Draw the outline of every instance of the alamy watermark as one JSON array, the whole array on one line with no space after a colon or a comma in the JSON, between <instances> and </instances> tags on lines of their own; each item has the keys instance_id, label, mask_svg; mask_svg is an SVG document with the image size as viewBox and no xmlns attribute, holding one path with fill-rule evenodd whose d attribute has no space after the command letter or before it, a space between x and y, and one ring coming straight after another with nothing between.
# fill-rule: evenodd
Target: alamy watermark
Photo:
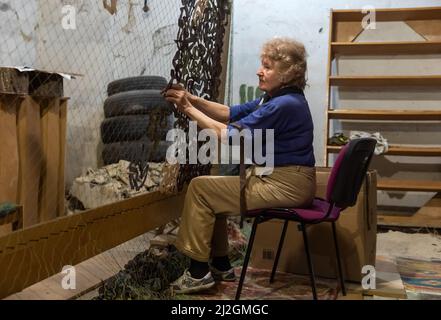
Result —
<instances>
[{"instance_id":1,"label":"alamy watermark","mask_svg":"<svg viewBox=\"0 0 441 320\"><path fill-rule=\"evenodd\" d=\"M361 285L364 290L375 290L376 288L376 270L374 266L370 265L364 265L361 270L362 274L366 274L362 279Z\"/></svg>"},{"instance_id":2,"label":"alamy watermark","mask_svg":"<svg viewBox=\"0 0 441 320\"><path fill-rule=\"evenodd\" d=\"M75 267L68 265L64 266L61 273L66 275L62 278L61 285L61 287L66 290L75 290L76 288L76 271Z\"/></svg>"},{"instance_id":3,"label":"alamy watermark","mask_svg":"<svg viewBox=\"0 0 441 320\"><path fill-rule=\"evenodd\" d=\"M274 168L274 129L257 129L251 130L246 128L240 131L234 128L230 130L226 129L222 130L222 138L221 144L219 138L214 129L203 129L198 132L196 121L189 121L188 141L186 131L179 129L173 129L168 131L166 140L174 143L168 148L166 156L167 162L171 164L224 164L240 164L240 154L239 149L241 136L244 140L244 164L255 164L264 168L263 174L271 174ZM205 142L202 146L198 149L198 143ZM237 151L232 153L230 149Z\"/></svg>"},{"instance_id":4,"label":"alamy watermark","mask_svg":"<svg viewBox=\"0 0 441 320\"><path fill-rule=\"evenodd\" d=\"M65 30L76 30L76 9L74 6L70 5L66 5L62 7L61 12L63 16L61 22L62 28Z\"/></svg>"},{"instance_id":5,"label":"alamy watermark","mask_svg":"<svg viewBox=\"0 0 441 320\"><path fill-rule=\"evenodd\" d=\"M362 8L362 13L365 14L365 15L362 20L361 24L364 30L372 29L376 29L376 11L375 7L370 5L367 5Z\"/></svg>"}]
</instances>

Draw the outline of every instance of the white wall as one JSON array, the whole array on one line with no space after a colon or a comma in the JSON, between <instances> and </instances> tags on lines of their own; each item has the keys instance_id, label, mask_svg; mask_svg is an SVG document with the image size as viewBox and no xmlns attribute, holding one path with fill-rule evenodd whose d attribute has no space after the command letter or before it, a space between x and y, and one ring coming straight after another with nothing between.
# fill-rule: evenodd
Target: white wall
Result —
<instances>
[{"instance_id":1,"label":"white wall","mask_svg":"<svg viewBox=\"0 0 441 320\"><path fill-rule=\"evenodd\" d=\"M233 44L231 56L232 60L230 103L240 103L239 89L242 84L257 86L257 78L255 74L260 62L259 56L261 45L267 40L275 36L285 36L292 37L304 43L309 55L308 62L308 80L309 87L305 90L311 109L315 126L315 154L318 165L324 165L326 93L326 84L330 9L359 9L366 5L370 5L379 8L441 6L441 0L377 0L361 1L315 0L304 1L282 0L233 0Z\"/></svg>"},{"instance_id":2,"label":"white wall","mask_svg":"<svg viewBox=\"0 0 441 320\"><path fill-rule=\"evenodd\" d=\"M327 65L329 34L329 25L330 9L361 9L365 4L379 8L441 6L441 0L380 0L358 1L317 0L303 1L281 0L235 0L233 14L233 33L231 77L230 104L240 103L240 85L257 86L257 78L255 74L260 62L259 56L262 43L275 36L288 36L303 42L309 55L308 62L308 86L305 93L310 105L315 127L314 147L317 165L324 165L326 119ZM435 140L441 141L441 134L434 124L431 128L424 126L409 129L417 133L410 143L431 143ZM360 60L350 58L339 63L339 73L360 72ZM441 95L437 92L427 93L418 93L425 101L427 108L439 108ZM440 57L436 56L431 61L421 62L419 68L423 73L428 70L433 73L440 74ZM347 106L362 95L368 96L370 92L354 93L340 90L341 106ZM409 141L408 136L399 131L392 125L386 125L384 133L392 135L392 142L399 143L405 141ZM388 60L381 62L376 61L374 67L364 60L362 68L365 74L376 73L375 67L382 69L389 68ZM388 158L381 163L394 177L401 175L397 172L396 162L400 161L393 157L384 157ZM441 179L439 158L429 160L427 176L431 174ZM397 205L403 204L403 197L399 197L379 194L384 204ZM417 193L416 197L410 197L407 205L422 205L429 197ZM410 60L405 58L394 67L397 74L403 74L405 68ZM384 100L390 100L387 95L396 96L396 92L385 93ZM415 167L404 164L404 171L410 171ZM377 126L373 125L365 130L378 131ZM410 178L412 174L408 172L402 172L401 176L406 175ZM368 39L370 34L360 36ZM351 129L356 130L357 125L353 125ZM410 102L407 107L413 107ZM401 101L396 105L404 103Z\"/></svg>"}]
</instances>

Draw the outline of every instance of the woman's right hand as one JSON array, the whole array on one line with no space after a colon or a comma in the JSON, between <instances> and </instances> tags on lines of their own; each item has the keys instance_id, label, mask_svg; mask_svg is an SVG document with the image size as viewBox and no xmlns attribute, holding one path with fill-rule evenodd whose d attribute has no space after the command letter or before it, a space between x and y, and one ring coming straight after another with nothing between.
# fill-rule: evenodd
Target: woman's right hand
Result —
<instances>
[{"instance_id":1,"label":"woman's right hand","mask_svg":"<svg viewBox=\"0 0 441 320\"><path fill-rule=\"evenodd\" d=\"M182 84L173 84L173 85L162 92L165 97L167 96L167 91L172 90L176 91L174 92L179 92L179 94L181 97L185 97L187 99L191 102L193 102L195 98L196 97L186 90Z\"/></svg>"},{"instance_id":2,"label":"woman's right hand","mask_svg":"<svg viewBox=\"0 0 441 320\"><path fill-rule=\"evenodd\" d=\"M194 96L187 91L181 84L175 84L168 88L165 92L164 90L163 94L166 100L174 104L175 104L179 111L183 112L185 113L187 108L193 107L192 102L192 98L194 98Z\"/></svg>"}]
</instances>

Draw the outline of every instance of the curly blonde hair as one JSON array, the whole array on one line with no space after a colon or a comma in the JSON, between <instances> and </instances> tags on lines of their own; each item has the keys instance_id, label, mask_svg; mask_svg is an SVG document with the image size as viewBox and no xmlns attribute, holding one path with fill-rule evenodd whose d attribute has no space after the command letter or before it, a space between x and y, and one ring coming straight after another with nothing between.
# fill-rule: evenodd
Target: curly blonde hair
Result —
<instances>
[{"instance_id":1,"label":"curly blonde hair","mask_svg":"<svg viewBox=\"0 0 441 320\"><path fill-rule=\"evenodd\" d=\"M273 61L280 76L280 81L285 85L293 85L303 90L306 86L307 54L303 44L290 38L274 38L274 39L267 41L263 46L261 54L261 58L267 58Z\"/></svg>"}]
</instances>

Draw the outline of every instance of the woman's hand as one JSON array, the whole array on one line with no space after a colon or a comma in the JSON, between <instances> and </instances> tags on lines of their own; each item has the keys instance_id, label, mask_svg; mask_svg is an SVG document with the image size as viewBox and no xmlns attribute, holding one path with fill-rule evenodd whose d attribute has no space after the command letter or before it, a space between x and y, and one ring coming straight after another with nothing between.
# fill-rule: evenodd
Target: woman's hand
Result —
<instances>
[{"instance_id":1,"label":"woman's hand","mask_svg":"<svg viewBox=\"0 0 441 320\"><path fill-rule=\"evenodd\" d=\"M191 102L191 98L193 97L182 85L178 84L174 84L171 88L164 92L164 96L167 101L173 103L178 109L180 111L184 113L187 113L189 108L193 108L193 106Z\"/></svg>"}]
</instances>

